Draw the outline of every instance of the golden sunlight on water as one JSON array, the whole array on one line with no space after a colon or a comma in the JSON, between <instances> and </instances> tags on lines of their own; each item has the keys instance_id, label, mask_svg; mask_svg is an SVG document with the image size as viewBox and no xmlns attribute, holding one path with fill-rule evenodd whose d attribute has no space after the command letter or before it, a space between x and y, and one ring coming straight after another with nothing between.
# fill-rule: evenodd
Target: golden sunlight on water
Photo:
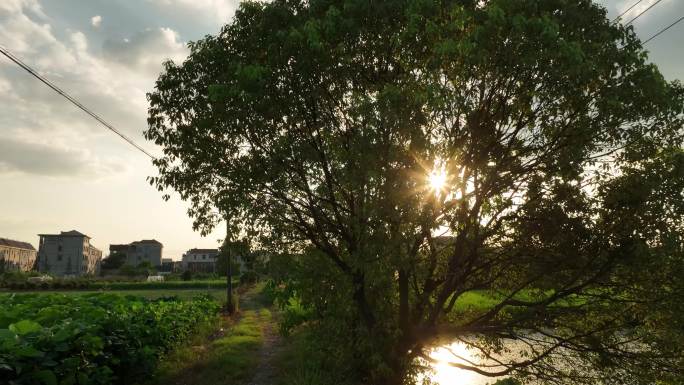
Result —
<instances>
[{"instance_id":1,"label":"golden sunlight on water","mask_svg":"<svg viewBox=\"0 0 684 385\"><path fill-rule=\"evenodd\" d=\"M454 363L467 364L472 363L481 364L482 360L462 342L456 342L449 345L444 345L433 350L429 355L437 362L430 365L432 369L432 373L426 373L434 385L482 385L491 384L497 381L497 379L480 375L472 371L462 369L449 365L450 362Z\"/></svg>"}]
</instances>

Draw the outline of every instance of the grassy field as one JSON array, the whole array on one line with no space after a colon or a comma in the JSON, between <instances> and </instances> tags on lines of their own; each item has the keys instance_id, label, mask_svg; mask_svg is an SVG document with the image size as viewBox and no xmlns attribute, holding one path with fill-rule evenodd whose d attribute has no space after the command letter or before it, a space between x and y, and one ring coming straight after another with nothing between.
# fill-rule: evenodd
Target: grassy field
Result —
<instances>
[{"instance_id":1,"label":"grassy field","mask_svg":"<svg viewBox=\"0 0 684 385\"><path fill-rule=\"evenodd\" d=\"M175 289L214 289L225 288L227 287L227 283L225 279L214 279L210 280L171 281L157 282L119 282L97 281L91 283L87 289L121 290L151 290L156 289L160 290ZM233 285L237 285L239 283L239 279L233 279Z\"/></svg>"}]
</instances>

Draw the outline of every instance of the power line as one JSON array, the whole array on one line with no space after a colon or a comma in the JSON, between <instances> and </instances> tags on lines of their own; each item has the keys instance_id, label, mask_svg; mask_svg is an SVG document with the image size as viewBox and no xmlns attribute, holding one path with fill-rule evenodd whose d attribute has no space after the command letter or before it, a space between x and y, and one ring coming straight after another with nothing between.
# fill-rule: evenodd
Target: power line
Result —
<instances>
[{"instance_id":1,"label":"power line","mask_svg":"<svg viewBox=\"0 0 684 385\"><path fill-rule=\"evenodd\" d=\"M658 0L655 2L643 11L637 15L629 21L623 25L628 26L634 22L634 21L647 12L652 8L662 1L663 0Z\"/></svg>"},{"instance_id":2,"label":"power line","mask_svg":"<svg viewBox=\"0 0 684 385\"><path fill-rule=\"evenodd\" d=\"M644 0L639 0L631 6L626 10L616 17L612 22L615 22L620 19L627 13Z\"/></svg>"},{"instance_id":3,"label":"power line","mask_svg":"<svg viewBox=\"0 0 684 385\"><path fill-rule=\"evenodd\" d=\"M64 97L77 107L86 113L127 142L153 160L156 158L131 139L122 133L98 115L86 107L77 100L61 89L22 61L8 50L4 46L0 45L0 53L1 53L23 69L59 94Z\"/></svg>"},{"instance_id":4,"label":"power line","mask_svg":"<svg viewBox=\"0 0 684 385\"><path fill-rule=\"evenodd\" d=\"M677 24L683 20L684 20L684 15L677 20L668 26L662 29L658 32L652 36L642 43L642 45L644 45L657 37L669 29Z\"/></svg>"}]
</instances>

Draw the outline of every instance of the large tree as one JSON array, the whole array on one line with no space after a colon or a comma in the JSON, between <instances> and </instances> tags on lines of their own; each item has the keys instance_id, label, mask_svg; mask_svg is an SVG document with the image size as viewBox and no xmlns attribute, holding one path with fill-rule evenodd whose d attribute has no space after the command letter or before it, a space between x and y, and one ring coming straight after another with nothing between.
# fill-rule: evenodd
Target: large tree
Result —
<instances>
[{"instance_id":1,"label":"large tree","mask_svg":"<svg viewBox=\"0 0 684 385\"><path fill-rule=\"evenodd\" d=\"M595 383L599 380L644 383L681 377L682 288L684 156L681 151L683 91L679 83L667 83L651 63L633 31L607 19L605 10L588 0L345 0L285 0L269 3L245 2L221 32L190 44L191 54L180 66L169 61L150 95L148 138L164 148L164 157L154 161L160 173L150 181L160 189L173 188L189 201L196 228L206 232L227 216L233 234L247 234L262 247L297 256L292 265L298 297L310 308L330 342L353 353L340 356L359 379L374 383L399 383L411 377L413 365L434 337L446 332L494 358L500 357L502 338L523 341L526 351L489 368L458 360L455 365L487 375L517 375L571 383ZM497 304L483 311L453 312L458 299L472 290L484 290Z\"/></svg>"}]
</instances>

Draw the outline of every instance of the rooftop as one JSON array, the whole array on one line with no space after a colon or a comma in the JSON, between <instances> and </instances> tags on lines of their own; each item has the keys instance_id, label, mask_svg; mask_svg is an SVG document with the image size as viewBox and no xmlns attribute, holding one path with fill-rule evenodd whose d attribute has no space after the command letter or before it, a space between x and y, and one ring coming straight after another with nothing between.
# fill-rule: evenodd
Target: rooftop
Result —
<instances>
[{"instance_id":1,"label":"rooftop","mask_svg":"<svg viewBox=\"0 0 684 385\"><path fill-rule=\"evenodd\" d=\"M12 240L4 238L0 238L0 246L5 246L23 249L34 250L36 249L30 244L30 243Z\"/></svg>"},{"instance_id":2,"label":"rooftop","mask_svg":"<svg viewBox=\"0 0 684 385\"><path fill-rule=\"evenodd\" d=\"M144 240L133 242L134 243L140 244L144 243L151 244L157 244L162 245L162 243L154 239L149 239L151 240Z\"/></svg>"},{"instance_id":3,"label":"rooftop","mask_svg":"<svg viewBox=\"0 0 684 385\"><path fill-rule=\"evenodd\" d=\"M54 236L73 237L84 237L90 239L90 237L80 232L75 230L70 230L72 231L63 231L59 233L61 234L37 234L40 236Z\"/></svg>"},{"instance_id":4,"label":"rooftop","mask_svg":"<svg viewBox=\"0 0 684 385\"><path fill-rule=\"evenodd\" d=\"M217 253L220 251L217 249L204 249L195 248L188 250L187 254L202 254Z\"/></svg>"}]
</instances>

